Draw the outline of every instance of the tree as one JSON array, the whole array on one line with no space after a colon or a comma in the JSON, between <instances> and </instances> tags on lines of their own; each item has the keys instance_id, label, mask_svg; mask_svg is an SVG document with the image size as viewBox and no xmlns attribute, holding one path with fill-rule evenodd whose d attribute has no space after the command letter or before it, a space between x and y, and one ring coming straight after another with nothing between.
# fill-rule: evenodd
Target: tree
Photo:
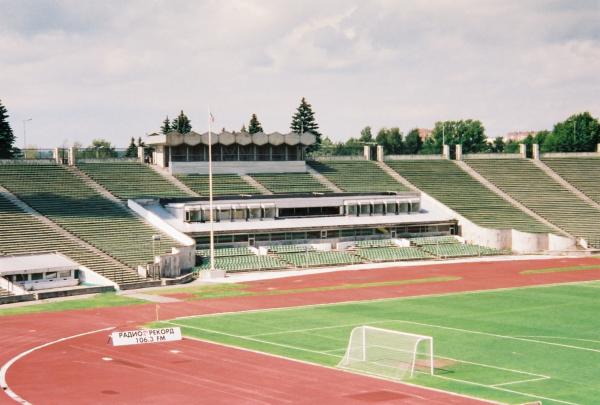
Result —
<instances>
[{"instance_id":1,"label":"tree","mask_svg":"<svg viewBox=\"0 0 600 405\"><path fill-rule=\"evenodd\" d=\"M372 134L371 127L369 126L364 127L360 132L360 136L358 140L360 142L367 143L374 142L374 140Z\"/></svg>"},{"instance_id":2,"label":"tree","mask_svg":"<svg viewBox=\"0 0 600 405\"><path fill-rule=\"evenodd\" d=\"M490 147L490 151L493 153L503 153L506 145L502 137L496 137Z\"/></svg>"},{"instance_id":3,"label":"tree","mask_svg":"<svg viewBox=\"0 0 600 405\"><path fill-rule=\"evenodd\" d=\"M506 153L518 153L519 151L519 147L520 143L516 141L512 140L510 140L510 141L506 143L503 151Z\"/></svg>"},{"instance_id":4,"label":"tree","mask_svg":"<svg viewBox=\"0 0 600 405\"><path fill-rule=\"evenodd\" d=\"M401 132L398 127L394 127L389 129L385 128L380 129L375 139L378 145L383 146L384 154L402 154L404 150L403 136Z\"/></svg>"},{"instance_id":5,"label":"tree","mask_svg":"<svg viewBox=\"0 0 600 405\"><path fill-rule=\"evenodd\" d=\"M463 149L463 153L477 153L485 151L488 148L486 140L485 129L480 121L468 119L468 120L453 121L437 122L430 137L425 142L423 149L425 153L433 154L442 152L442 146L443 142L450 146L451 156L454 156L455 145L461 144Z\"/></svg>"},{"instance_id":6,"label":"tree","mask_svg":"<svg viewBox=\"0 0 600 405\"><path fill-rule=\"evenodd\" d=\"M249 132L248 131L244 123L242 127L240 130L240 132L245 133Z\"/></svg>"},{"instance_id":7,"label":"tree","mask_svg":"<svg viewBox=\"0 0 600 405\"><path fill-rule=\"evenodd\" d=\"M132 137L129 145L126 151L125 156L125 157L129 157L132 158L137 157L137 147L135 144L135 139Z\"/></svg>"},{"instance_id":8,"label":"tree","mask_svg":"<svg viewBox=\"0 0 600 405\"><path fill-rule=\"evenodd\" d=\"M249 122L248 131L251 135L252 134L260 132L264 132L261 124L257 118L256 114L252 114L251 118Z\"/></svg>"},{"instance_id":9,"label":"tree","mask_svg":"<svg viewBox=\"0 0 600 405\"><path fill-rule=\"evenodd\" d=\"M163 124L161 127L161 132L162 134L166 134L172 130L171 124L168 116L167 115L164 121L163 120Z\"/></svg>"},{"instance_id":10,"label":"tree","mask_svg":"<svg viewBox=\"0 0 600 405\"><path fill-rule=\"evenodd\" d=\"M98 138L93 140L91 145L87 148L86 152L86 157L98 158L115 157L116 155L114 147L111 145L110 141L103 139Z\"/></svg>"},{"instance_id":11,"label":"tree","mask_svg":"<svg viewBox=\"0 0 600 405\"><path fill-rule=\"evenodd\" d=\"M307 152L310 152L319 148L321 143L321 134L319 131L319 127L315 120L314 113L311 106L303 96L300 104L292 118L292 121L290 127L292 131L299 134L305 132L311 133L315 136L316 140L315 144L311 145L307 148Z\"/></svg>"},{"instance_id":12,"label":"tree","mask_svg":"<svg viewBox=\"0 0 600 405\"><path fill-rule=\"evenodd\" d=\"M144 147L146 146L141 137L138 137L138 142L137 146L139 147L142 146L140 147Z\"/></svg>"},{"instance_id":13,"label":"tree","mask_svg":"<svg viewBox=\"0 0 600 405\"><path fill-rule=\"evenodd\" d=\"M423 142L420 136L419 131L416 127L409 132L405 138L404 142L404 146L403 150L405 154L418 154L422 148Z\"/></svg>"},{"instance_id":14,"label":"tree","mask_svg":"<svg viewBox=\"0 0 600 405\"><path fill-rule=\"evenodd\" d=\"M182 134L189 133L192 129L191 122L188 117L184 114L183 110L182 110L179 115L179 116L174 119L171 124L171 130L174 130Z\"/></svg>"},{"instance_id":15,"label":"tree","mask_svg":"<svg viewBox=\"0 0 600 405\"><path fill-rule=\"evenodd\" d=\"M9 159L13 158L18 150L14 147L15 137L8 121L9 116L7 110L0 101L0 159Z\"/></svg>"},{"instance_id":16,"label":"tree","mask_svg":"<svg viewBox=\"0 0 600 405\"><path fill-rule=\"evenodd\" d=\"M543 143L542 151L547 152L588 152L595 151L600 140L600 126L598 120L592 116L589 112L582 113L573 115L563 122L556 123L551 133L547 133Z\"/></svg>"}]
</instances>

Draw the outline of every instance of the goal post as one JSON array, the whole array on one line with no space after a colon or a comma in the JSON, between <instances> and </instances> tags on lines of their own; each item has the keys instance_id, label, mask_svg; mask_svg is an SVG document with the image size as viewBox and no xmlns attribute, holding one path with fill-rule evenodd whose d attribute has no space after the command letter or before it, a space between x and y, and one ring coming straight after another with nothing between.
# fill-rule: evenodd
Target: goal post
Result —
<instances>
[{"instance_id":1,"label":"goal post","mask_svg":"<svg viewBox=\"0 0 600 405\"><path fill-rule=\"evenodd\" d=\"M354 328L351 333L346 351L338 367L396 379L403 379L412 378L416 372L434 375L433 348L433 337L368 326L360 326Z\"/></svg>"}]
</instances>

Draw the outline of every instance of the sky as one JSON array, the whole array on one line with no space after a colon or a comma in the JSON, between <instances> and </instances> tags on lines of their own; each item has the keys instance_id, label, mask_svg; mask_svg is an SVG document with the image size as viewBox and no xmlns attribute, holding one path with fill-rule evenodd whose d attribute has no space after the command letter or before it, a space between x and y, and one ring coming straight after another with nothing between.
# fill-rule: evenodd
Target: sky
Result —
<instances>
[{"instance_id":1,"label":"sky","mask_svg":"<svg viewBox=\"0 0 600 405\"><path fill-rule=\"evenodd\" d=\"M95 138L107 139L117 146L126 146L131 138L158 131L165 116L174 117L183 109L197 132L206 132L209 107L215 117L217 129L239 130L255 112L266 131L288 132L291 117L303 96L311 103L323 134L336 141L358 136L362 127L399 127L404 133L415 127L430 128L439 120L476 119L482 121L490 138L512 131L550 129L573 113L585 111L600 115L600 0L484 0L401 1L397 0L260 0L170 1L0 0L0 99L7 108L19 148L23 145L23 120L31 118L27 125L27 145L50 148L79 142L87 146Z\"/></svg>"}]
</instances>

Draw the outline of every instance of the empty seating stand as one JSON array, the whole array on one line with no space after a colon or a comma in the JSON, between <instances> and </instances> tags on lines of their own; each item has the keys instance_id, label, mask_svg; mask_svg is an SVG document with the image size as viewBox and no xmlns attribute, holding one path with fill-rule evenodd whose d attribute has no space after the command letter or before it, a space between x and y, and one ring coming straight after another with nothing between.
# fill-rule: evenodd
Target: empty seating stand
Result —
<instances>
[{"instance_id":1,"label":"empty seating stand","mask_svg":"<svg viewBox=\"0 0 600 405\"><path fill-rule=\"evenodd\" d=\"M435 258L434 256L417 247L371 247L367 248L359 248L355 251L358 255L367 260L373 262L403 261L404 260L418 260Z\"/></svg>"},{"instance_id":2,"label":"empty seating stand","mask_svg":"<svg viewBox=\"0 0 600 405\"><path fill-rule=\"evenodd\" d=\"M165 178L146 165L135 161L124 161L122 162L96 162L90 163L82 162L78 163L78 167L85 173L95 181L100 184L114 195L122 199L146 198L177 197L190 197L184 192Z\"/></svg>"},{"instance_id":3,"label":"empty seating stand","mask_svg":"<svg viewBox=\"0 0 600 405\"><path fill-rule=\"evenodd\" d=\"M564 187L531 162L525 159L483 159L479 160L465 160L471 167L512 197L550 222L574 236L584 238L593 247L600 248L600 210L587 203Z\"/></svg>"},{"instance_id":4,"label":"empty seating stand","mask_svg":"<svg viewBox=\"0 0 600 405\"><path fill-rule=\"evenodd\" d=\"M544 158L543 162L564 179L580 191L596 202L600 204L600 182L597 177L600 173L600 157L567 157L565 158Z\"/></svg>"},{"instance_id":5,"label":"empty seating stand","mask_svg":"<svg viewBox=\"0 0 600 405\"><path fill-rule=\"evenodd\" d=\"M124 207L106 198L91 188L80 178L61 166L53 164L0 164L0 183L29 205L71 233L128 266L134 268L152 261L155 254L170 253L172 245L177 247L178 243L162 233L160 242L153 241L153 235L160 233Z\"/></svg>"},{"instance_id":6,"label":"empty seating stand","mask_svg":"<svg viewBox=\"0 0 600 405\"><path fill-rule=\"evenodd\" d=\"M228 272L278 269L287 267L287 264L275 257L264 255L257 255L248 248L219 248L214 250L215 258L215 268L228 271ZM197 250L197 254L202 257L202 264L196 268L201 270L210 268L210 249Z\"/></svg>"},{"instance_id":7,"label":"empty seating stand","mask_svg":"<svg viewBox=\"0 0 600 405\"><path fill-rule=\"evenodd\" d=\"M214 195L228 195L251 194L261 194L259 191L242 179L239 175L233 174L215 174L213 177L213 191ZM187 186L195 192L203 196L209 196L209 176L205 174L177 174L176 177Z\"/></svg>"},{"instance_id":8,"label":"empty seating stand","mask_svg":"<svg viewBox=\"0 0 600 405\"><path fill-rule=\"evenodd\" d=\"M309 161L310 166L326 177L340 188L348 192L374 192L397 191L411 191L407 188L398 182L382 169L373 161L359 160L333 160L329 161Z\"/></svg>"},{"instance_id":9,"label":"empty seating stand","mask_svg":"<svg viewBox=\"0 0 600 405\"><path fill-rule=\"evenodd\" d=\"M0 239L0 254L9 255L59 252L80 264L120 285L125 285L129 283L138 283L142 280L133 269L106 259L100 256L93 251L64 236L46 224L42 222L30 214L25 212L4 197L0 196Z\"/></svg>"},{"instance_id":10,"label":"empty seating stand","mask_svg":"<svg viewBox=\"0 0 600 405\"><path fill-rule=\"evenodd\" d=\"M273 193L313 192L317 192L326 193L331 191L324 186L308 173L257 173L250 176L260 183Z\"/></svg>"},{"instance_id":11,"label":"empty seating stand","mask_svg":"<svg viewBox=\"0 0 600 405\"><path fill-rule=\"evenodd\" d=\"M483 227L498 229L516 229L523 232L542 233L551 233L555 231L517 208L484 186L450 160L408 160L406 161L386 161L387 165L393 169L422 191L430 195L466 218Z\"/></svg>"}]
</instances>

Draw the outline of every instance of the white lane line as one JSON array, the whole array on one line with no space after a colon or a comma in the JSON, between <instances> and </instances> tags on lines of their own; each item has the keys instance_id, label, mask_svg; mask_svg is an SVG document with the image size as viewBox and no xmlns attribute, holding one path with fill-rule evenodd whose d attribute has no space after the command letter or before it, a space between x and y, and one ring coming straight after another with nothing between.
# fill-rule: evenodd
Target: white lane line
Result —
<instances>
[{"instance_id":1,"label":"white lane line","mask_svg":"<svg viewBox=\"0 0 600 405\"><path fill-rule=\"evenodd\" d=\"M550 379L550 377L542 377L538 378L528 379L522 380L518 380L502 383L490 385L492 387L499 387L507 385L517 384L521 383L539 381Z\"/></svg>"},{"instance_id":2,"label":"white lane line","mask_svg":"<svg viewBox=\"0 0 600 405\"><path fill-rule=\"evenodd\" d=\"M365 376L385 381L392 382L416 388L427 391L437 392L457 397L460 397L496 405L505 405L499 402L483 398L476 397L471 395L458 393L437 388L414 384L406 381L400 381L384 377L380 375L364 373L360 373L342 368L325 365L275 354L256 350L234 345L200 338L191 336L186 336L186 339L194 340L199 342L231 348L231 349L244 351L281 359L288 361L314 366L322 367L327 369L339 371L352 374ZM408 395L423 399L427 399L418 395L404 392Z\"/></svg>"},{"instance_id":3,"label":"white lane line","mask_svg":"<svg viewBox=\"0 0 600 405\"><path fill-rule=\"evenodd\" d=\"M523 336L515 336L517 337L528 338L532 338L553 339L558 339L569 340L580 341L585 342L600 343L600 340L586 339L569 337L561 336L554 336L534 335L525 335Z\"/></svg>"},{"instance_id":4,"label":"white lane line","mask_svg":"<svg viewBox=\"0 0 600 405\"><path fill-rule=\"evenodd\" d=\"M58 339L35 347L21 353L15 356L5 363L0 369L0 387L11 399L24 405L30 405L32 404L18 395L18 394L11 390L6 381L6 374L9 368L17 361L33 352L57 343L87 335L115 329L115 327L109 327L100 329L87 332Z\"/></svg>"},{"instance_id":5,"label":"white lane line","mask_svg":"<svg viewBox=\"0 0 600 405\"><path fill-rule=\"evenodd\" d=\"M580 405L580 404L552 398L541 396L536 394L532 394L513 390L507 388L488 385L454 378L437 375L434 375L434 377L447 380L455 381L463 383L482 387L499 390L515 394L517 394L533 398L539 399L561 403L567 405Z\"/></svg>"},{"instance_id":6,"label":"white lane line","mask_svg":"<svg viewBox=\"0 0 600 405\"><path fill-rule=\"evenodd\" d=\"M522 341L534 343L538 344L542 344L560 347L571 349L600 353L600 349L594 349L571 345L549 342L527 338L522 337L514 336L503 335L479 331L475 331L466 329L443 326L430 324L404 320L397 320L388 322L406 323L429 327L437 328L455 331L487 336L505 339Z\"/></svg>"},{"instance_id":7,"label":"white lane line","mask_svg":"<svg viewBox=\"0 0 600 405\"><path fill-rule=\"evenodd\" d=\"M272 342L264 340L248 337L237 335L219 331L203 328L186 325L173 322L163 321L165 323L173 325L202 331L240 339L244 340L253 341L270 345L276 346L307 352L333 357L338 359L342 357L319 351L297 347L296 346Z\"/></svg>"}]
</instances>

